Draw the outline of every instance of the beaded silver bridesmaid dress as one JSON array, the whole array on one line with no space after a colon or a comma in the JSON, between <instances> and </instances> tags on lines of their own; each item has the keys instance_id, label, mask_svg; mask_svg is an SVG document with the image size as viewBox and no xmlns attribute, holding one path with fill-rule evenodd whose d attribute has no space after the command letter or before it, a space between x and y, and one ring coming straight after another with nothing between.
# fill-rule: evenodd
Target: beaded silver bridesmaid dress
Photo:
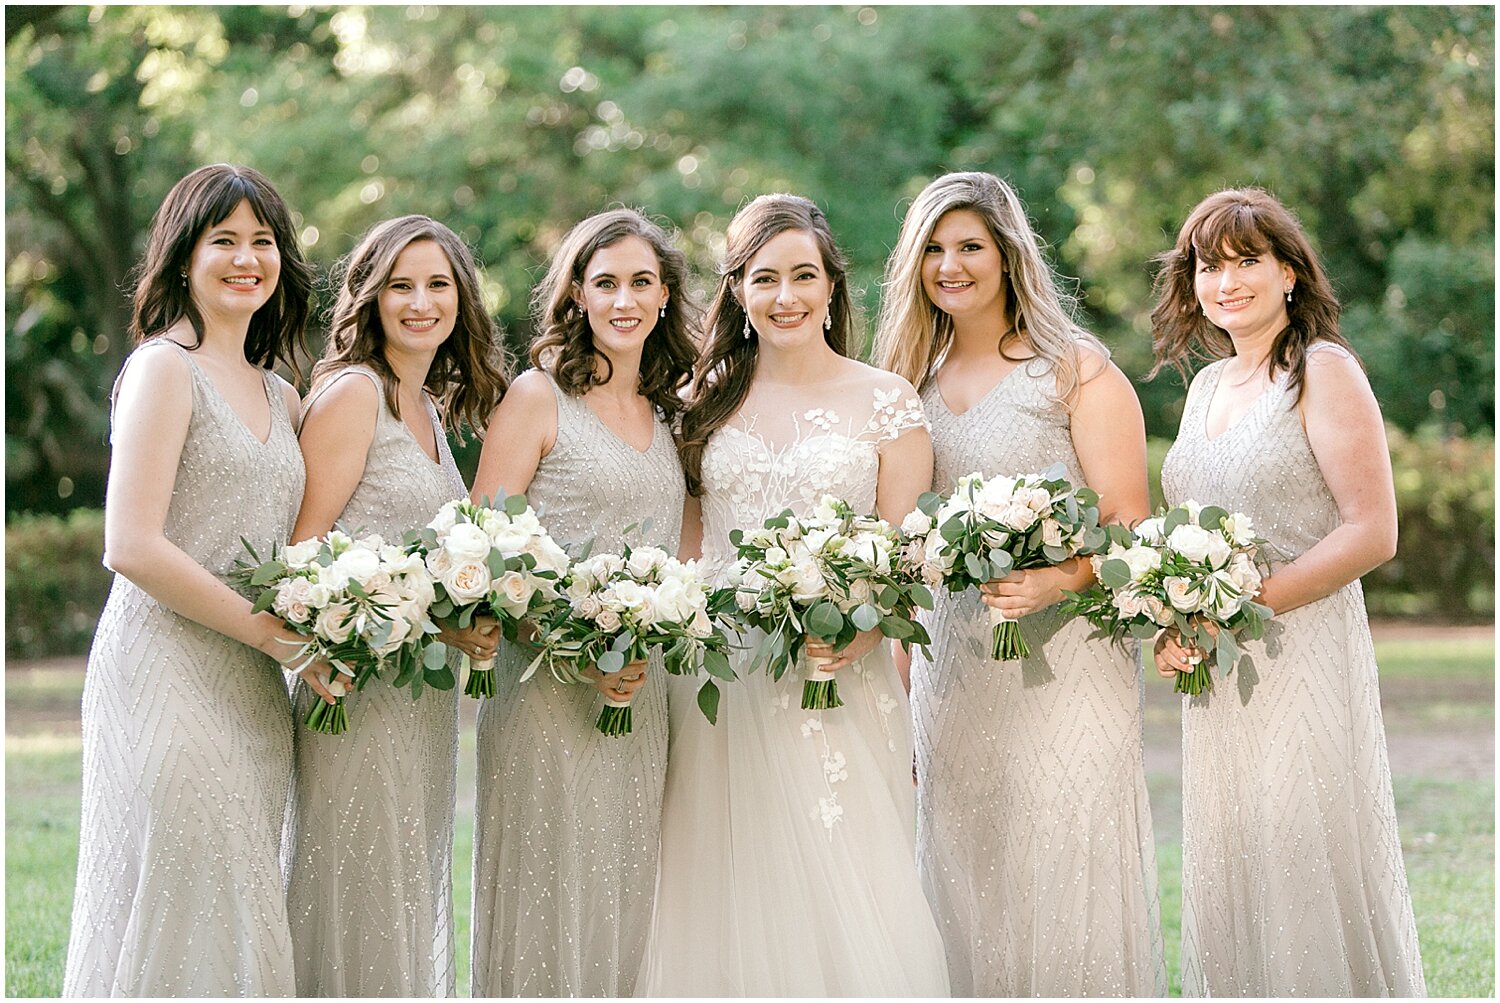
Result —
<instances>
[{"instance_id":1,"label":"beaded silver bridesmaid dress","mask_svg":"<svg viewBox=\"0 0 1500 1003\"><path fill-rule=\"evenodd\" d=\"M451 875L455 800L459 687L446 691L424 688L418 700L390 685L386 676L345 697L349 729L339 736L312 732L302 722L317 697L300 679L295 686L296 744L292 806L287 825L287 904L295 947L297 990L301 996L452 996L455 986ZM382 399L363 475L337 523L349 533L379 533L388 543L399 544L406 530L425 526L444 503L467 494L431 400L427 405L439 452L438 463L428 457L402 419L390 413ZM381 393L381 379L368 367L352 366L309 396L303 411L338 379L369 378Z\"/></svg>"},{"instance_id":2,"label":"beaded silver bridesmaid dress","mask_svg":"<svg viewBox=\"0 0 1500 1003\"><path fill-rule=\"evenodd\" d=\"M281 883L280 842L291 768L292 734L286 685L272 658L167 609L133 583L116 575L90 651L82 703L82 800L79 862L63 991L64 996L285 996L294 993L292 947ZM135 351L177 351L188 364L192 382L192 411L164 527L166 537L221 580L244 552L241 535L263 552L286 541L301 503L305 472L278 376L263 374L272 427L265 443L255 437L184 348L160 337Z\"/></svg>"},{"instance_id":3,"label":"beaded silver bridesmaid dress","mask_svg":"<svg viewBox=\"0 0 1500 1003\"><path fill-rule=\"evenodd\" d=\"M633 703L633 732L608 738L594 728L603 701L594 686L560 684L543 668L523 684L517 681L535 652L502 642L495 670L496 696L482 701L478 723L478 785L474 851L472 987L473 996L630 996L641 963L655 895L660 815L667 756L666 673L654 660ZM622 544L653 544L675 554L679 543L685 486L670 428L658 418L650 447L642 454L611 431L582 399L568 395L552 382L557 408L557 442L538 468L526 495L554 539L568 546L593 538L592 553L617 552ZM651 526L622 538L624 528L650 518Z\"/></svg>"},{"instance_id":4,"label":"beaded silver bridesmaid dress","mask_svg":"<svg viewBox=\"0 0 1500 1003\"><path fill-rule=\"evenodd\" d=\"M913 652L911 678L918 774L918 866L943 934L955 996L1152 996L1166 993L1152 824L1143 767L1143 684L1136 657L1104 640L1090 640L1087 622L1064 616L1059 605L1022 619L1019 627L1033 654L1021 662L990 659L991 620L977 593L935 590L936 608L927 618L932 658ZM965 413L953 414L932 380L922 396L935 445L934 490L947 493L964 474L1007 475L1042 471L1061 461L1074 485L1084 484L1065 409L1048 398L1055 380L1037 361L1019 365Z\"/></svg>"},{"instance_id":5,"label":"beaded silver bridesmaid dress","mask_svg":"<svg viewBox=\"0 0 1500 1003\"><path fill-rule=\"evenodd\" d=\"M1277 616L1228 679L1215 674L1215 689L1183 702L1183 991L1185 996L1425 996L1425 984L1397 825L1372 642L1360 584L1357 580L1328 596ZM1163 465L1163 488L1171 505L1190 499L1246 513L1267 544L1273 569L1294 560L1339 526L1339 512L1324 481L1282 374L1241 419L1210 441L1205 418L1225 363L1217 362L1200 371L1188 395L1179 434ZM1308 351L1344 351L1320 342Z\"/></svg>"}]
</instances>

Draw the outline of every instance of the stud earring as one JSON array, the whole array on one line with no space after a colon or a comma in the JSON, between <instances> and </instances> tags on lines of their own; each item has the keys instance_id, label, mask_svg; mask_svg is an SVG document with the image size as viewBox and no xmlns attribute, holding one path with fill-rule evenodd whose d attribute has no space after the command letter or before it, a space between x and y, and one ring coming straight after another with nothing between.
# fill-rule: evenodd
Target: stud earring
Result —
<instances>
[{"instance_id":1,"label":"stud earring","mask_svg":"<svg viewBox=\"0 0 1500 1003\"><path fill-rule=\"evenodd\" d=\"M745 340L750 340L752 331L750 323L746 314L743 331L743 336Z\"/></svg>"}]
</instances>

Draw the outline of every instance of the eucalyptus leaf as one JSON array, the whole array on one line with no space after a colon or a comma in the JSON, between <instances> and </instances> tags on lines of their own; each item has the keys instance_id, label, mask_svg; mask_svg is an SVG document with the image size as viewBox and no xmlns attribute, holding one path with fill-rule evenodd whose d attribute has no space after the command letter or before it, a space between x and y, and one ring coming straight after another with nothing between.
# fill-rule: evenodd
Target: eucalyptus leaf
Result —
<instances>
[{"instance_id":1,"label":"eucalyptus leaf","mask_svg":"<svg viewBox=\"0 0 1500 1003\"><path fill-rule=\"evenodd\" d=\"M620 672L626 664L624 655L620 651L610 650L601 654L595 666L601 673L611 674Z\"/></svg>"},{"instance_id":2,"label":"eucalyptus leaf","mask_svg":"<svg viewBox=\"0 0 1500 1003\"><path fill-rule=\"evenodd\" d=\"M1210 505L1201 509L1199 516L1198 523L1201 528L1213 531L1220 531L1223 520L1228 519L1229 513L1221 507Z\"/></svg>"},{"instance_id":3,"label":"eucalyptus leaf","mask_svg":"<svg viewBox=\"0 0 1500 1003\"><path fill-rule=\"evenodd\" d=\"M445 665L437 669L430 669L425 672L425 684L431 688L444 691L453 689L456 682L455 676L450 668Z\"/></svg>"},{"instance_id":4,"label":"eucalyptus leaf","mask_svg":"<svg viewBox=\"0 0 1500 1003\"><path fill-rule=\"evenodd\" d=\"M811 632L820 636L830 638L836 636L844 625L844 617L835 604L825 601L812 608L807 617L807 625Z\"/></svg>"},{"instance_id":5,"label":"eucalyptus leaf","mask_svg":"<svg viewBox=\"0 0 1500 1003\"><path fill-rule=\"evenodd\" d=\"M705 681L703 685L698 691L697 702L701 711L710 724L716 724L718 708L720 701L720 693L716 684L711 679Z\"/></svg>"},{"instance_id":6,"label":"eucalyptus leaf","mask_svg":"<svg viewBox=\"0 0 1500 1003\"><path fill-rule=\"evenodd\" d=\"M925 584L918 582L914 582L907 589L909 595L916 606L929 610L934 609L934 599L932 594ZM895 602L888 602L887 606L894 606Z\"/></svg>"},{"instance_id":7,"label":"eucalyptus leaf","mask_svg":"<svg viewBox=\"0 0 1500 1003\"><path fill-rule=\"evenodd\" d=\"M878 626L881 618L880 611L867 603L859 606L852 613L850 618L857 629L863 631L871 630Z\"/></svg>"}]
</instances>

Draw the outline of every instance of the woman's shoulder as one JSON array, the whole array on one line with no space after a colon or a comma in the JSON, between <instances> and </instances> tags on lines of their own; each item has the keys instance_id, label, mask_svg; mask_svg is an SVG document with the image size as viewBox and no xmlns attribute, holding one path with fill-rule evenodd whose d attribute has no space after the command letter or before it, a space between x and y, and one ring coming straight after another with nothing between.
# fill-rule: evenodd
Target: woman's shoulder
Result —
<instances>
[{"instance_id":1,"label":"woman's shoulder","mask_svg":"<svg viewBox=\"0 0 1500 1003\"><path fill-rule=\"evenodd\" d=\"M918 392L907 379L895 373L875 367L855 359L846 359L845 386L854 389L864 388L876 396L887 398L893 394L902 400L918 398Z\"/></svg>"}]
</instances>

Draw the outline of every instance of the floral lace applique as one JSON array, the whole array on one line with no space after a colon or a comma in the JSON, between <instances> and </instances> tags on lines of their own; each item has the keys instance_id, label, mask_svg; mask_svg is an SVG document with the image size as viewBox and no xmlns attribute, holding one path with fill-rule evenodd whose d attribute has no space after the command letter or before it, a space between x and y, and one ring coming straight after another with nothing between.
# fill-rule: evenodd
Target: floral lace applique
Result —
<instances>
[{"instance_id":1,"label":"floral lace applique","mask_svg":"<svg viewBox=\"0 0 1500 1003\"><path fill-rule=\"evenodd\" d=\"M822 431L831 431L839 419L837 412L818 408L804 412L803 419Z\"/></svg>"},{"instance_id":2,"label":"floral lace applique","mask_svg":"<svg viewBox=\"0 0 1500 1003\"><path fill-rule=\"evenodd\" d=\"M873 413L863 432L873 436L877 442L893 441L909 429L928 426L919 398L911 397L900 403L901 389L882 390L877 388L873 391L874 403Z\"/></svg>"}]
</instances>

